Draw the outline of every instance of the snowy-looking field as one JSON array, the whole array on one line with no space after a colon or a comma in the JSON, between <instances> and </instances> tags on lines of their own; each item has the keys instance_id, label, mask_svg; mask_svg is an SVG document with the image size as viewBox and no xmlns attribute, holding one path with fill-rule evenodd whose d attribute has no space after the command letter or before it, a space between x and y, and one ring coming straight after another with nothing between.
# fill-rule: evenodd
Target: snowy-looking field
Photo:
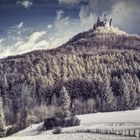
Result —
<instances>
[{"instance_id":1,"label":"snowy-looking field","mask_svg":"<svg viewBox=\"0 0 140 140\"><path fill-rule=\"evenodd\" d=\"M6 138L2 138L2 140L140 140L140 110L135 110L133 111L128 111L105 113L101 113L82 115L78 116L78 117L81 121L81 125L76 127L66 128L62 129L62 134L55 135L51 133L53 132L51 131L38 132L38 127L42 125L43 124L36 124L29 127L24 130L17 133L12 136Z\"/></svg>"}]
</instances>

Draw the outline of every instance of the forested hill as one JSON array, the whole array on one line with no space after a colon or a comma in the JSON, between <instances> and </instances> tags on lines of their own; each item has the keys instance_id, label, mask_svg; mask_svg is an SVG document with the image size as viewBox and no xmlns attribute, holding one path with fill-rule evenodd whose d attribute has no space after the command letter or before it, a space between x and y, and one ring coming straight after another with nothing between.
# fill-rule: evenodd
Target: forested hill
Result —
<instances>
[{"instance_id":1,"label":"forested hill","mask_svg":"<svg viewBox=\"0 0 140 140\"><path fill-rule=\"evenodd\" d=\"M45 115L47 108L54 106L54 107L59 105L59 92L63 85L65 86L72 99L74 106L73 111L77 114L89 113L103 111L111 111L133 109L140 105L140 36L134 35L130 35L116 28L99 27L95 31L91 30L79 34L74 37L68 42L58 48L51 50L36 51L18 56L13 56L6 58L0 60L0 94L3 96L6 115L7 124L14 124L23 122L28 124L33 121L41 121L39 114Z\"/></svg>"}]
</instances>

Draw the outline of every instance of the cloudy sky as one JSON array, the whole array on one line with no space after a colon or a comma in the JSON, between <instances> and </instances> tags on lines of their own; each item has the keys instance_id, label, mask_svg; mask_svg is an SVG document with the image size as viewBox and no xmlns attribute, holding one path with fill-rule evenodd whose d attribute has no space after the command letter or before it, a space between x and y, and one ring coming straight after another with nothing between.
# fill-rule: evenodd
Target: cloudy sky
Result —
<instances>
[{"instance_id":1,"label":"cloudy sky","mask_svg":"<svg viewBox=\"0 0 140 140\"><path fill-rule=\"evenodd\" d=\"M92 27L98 16L102 16L105 12L109 17L113 17L114 25L125 31L129 33L138 34L140 35L140 0L0 0L0 58L7 57L5 56L20 54L34 50L43 49L51 49L57 47L62 44L69 40L71 37L80 32L87 30Z\"/></svg>"}]
</instances>

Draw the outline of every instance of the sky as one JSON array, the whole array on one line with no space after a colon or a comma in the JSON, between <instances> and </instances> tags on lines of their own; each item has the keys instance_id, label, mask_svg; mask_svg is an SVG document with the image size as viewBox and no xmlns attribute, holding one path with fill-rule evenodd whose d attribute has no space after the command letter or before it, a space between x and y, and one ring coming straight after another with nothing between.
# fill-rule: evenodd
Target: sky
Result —
<instances>
[{"instance_id":1,"label":"sky","mask_svg":"<svg viewBox=\"0 0 140 140\"><path fill-rule=\"evenodd\" d=\"M12 55L16 55L35 50L44 49L52 49L57 47L61 45L66 42L75 35L80 32L82 32L90 29L97 20L98 16L103 16L105 12L108 17L113 19L113 24L119 28L124 31L132 34L136 34L140 35L140 0L0 0L0 58L6 57Z\"/></svg>"}]
</instances>

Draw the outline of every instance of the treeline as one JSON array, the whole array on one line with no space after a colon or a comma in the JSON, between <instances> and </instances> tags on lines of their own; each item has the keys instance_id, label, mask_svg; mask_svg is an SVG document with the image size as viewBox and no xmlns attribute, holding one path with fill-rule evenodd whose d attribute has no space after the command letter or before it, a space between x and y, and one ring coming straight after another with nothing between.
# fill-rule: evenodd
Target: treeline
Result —
<instances>
[{"instance_id":1,"label":"treeline","mask_svg":"<svg viewBox=\"0 0 140 140\"><path fill-rule=\"evenodd\" d=\"M103 111L112 111L132 109L140 105L140 55L139 51L129 50L97 50L93 53L83 53L77 52L68 54L58 53L48 53L47 51L41 52L29 53L17 58L13 58L5 59L1 60L0 67L0 94L2 95L4 102L4 106L7 124L13 124L17 123L23 127L27 126L30 122L40 121L40 116L37 115L42 113L44 115L41 120L45 118L50 107L59 104L59 91L64 85L70 95L72 100L71 107L72 111L78 114L89 113Z\"/></svg>"}]
</instances>

